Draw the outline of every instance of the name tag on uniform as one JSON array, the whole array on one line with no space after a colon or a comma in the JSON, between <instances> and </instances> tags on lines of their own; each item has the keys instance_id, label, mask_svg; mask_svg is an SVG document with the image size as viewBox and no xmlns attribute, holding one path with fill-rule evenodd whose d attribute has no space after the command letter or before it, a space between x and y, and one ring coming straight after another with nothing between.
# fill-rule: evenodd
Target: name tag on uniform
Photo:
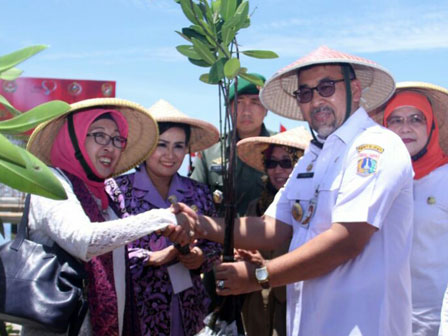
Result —
<instances>
[{"instance_id":1,"label":"name tag on uniform","mask_svg":"<svg viewBox=\"0 0 448 336\"><path fill-rule=\"evenodd\" d=\"M213 172L220 174L222 174L222 169L223 171L222 167L223 168L221 164L215 165L212 164L210 167L210 171Z\"/></svg>"},{"instance_id":2,"label":"name tag on uniform","mask_svg":"<svg viewBox=\"0 0 448 336\"><path fill-rule=\"evenodd\" d=\"M298 179L305 178L312 178L314 176L314 172L310 172L306 173L299 173L296 178Z\"/></svg>"}]
</instances>

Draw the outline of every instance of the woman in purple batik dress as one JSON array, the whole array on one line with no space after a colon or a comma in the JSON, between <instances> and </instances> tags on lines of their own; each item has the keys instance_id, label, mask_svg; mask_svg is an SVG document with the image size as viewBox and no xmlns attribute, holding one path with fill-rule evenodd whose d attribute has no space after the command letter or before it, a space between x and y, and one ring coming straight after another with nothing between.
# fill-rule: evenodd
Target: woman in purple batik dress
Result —
<instances>
[{"instance_id":1,"label":"woman in purple batik dress","mask_svg":"<svg viewBox=\"0 0 448 336\"><path fill-rule=\"evenodd\" d=\"M184 256L164 237L155 233L135 241L129 245L132 282L142 335L164 335L187 336L194 335L202 329L210 300L207 295L201 280L200 274L211 270L221 253L221 245L205 240L200 240L190 246L190 252ZM214 207L208 187L189 178L181 176L177 173L188 151L193 152L204 150L218 141L219 133L213 125L199 120L188 118L165 101L161 100L148 109L158 122L160 135L156 149L147 160L132 173L118 177L117 181L124 196L127 211L131 214L138 214L154 208L167 208L173 200L187 204L199 213L210 215L214 213Z\"/></svg>"}]
</instances>

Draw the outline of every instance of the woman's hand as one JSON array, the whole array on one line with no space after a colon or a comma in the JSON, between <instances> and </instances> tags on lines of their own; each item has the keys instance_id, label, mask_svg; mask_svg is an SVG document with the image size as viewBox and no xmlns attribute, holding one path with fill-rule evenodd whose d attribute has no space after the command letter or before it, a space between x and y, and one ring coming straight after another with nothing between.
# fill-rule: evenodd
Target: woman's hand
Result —
<instances>
[{"instance_id":1,"label":"woman's hand","mask_svg":"<svg viewBox=\"0 0 448 336\"><path fill-rule=\"evenodd\" d=\"M172 261L177 255L178 254L176 250L173 246L169 246L159 251L151 251L148 257L148 261L146 262L145 266L161 266Z\"/></svg>"},{"instance_id":2,"label":"woman's hand","mask_svg":"<svg viewBox=\"0 0 448 336\"><path fill-rule=\"evenodd\" d=\"M198 247L196 246L191 249L189 254L184 255L180 254L179 253L178 258L183 265L187 268L191 270L193 270L197 269L204 263L205 259L205 257L203 251Z\"/></svg>"}]
</instances>

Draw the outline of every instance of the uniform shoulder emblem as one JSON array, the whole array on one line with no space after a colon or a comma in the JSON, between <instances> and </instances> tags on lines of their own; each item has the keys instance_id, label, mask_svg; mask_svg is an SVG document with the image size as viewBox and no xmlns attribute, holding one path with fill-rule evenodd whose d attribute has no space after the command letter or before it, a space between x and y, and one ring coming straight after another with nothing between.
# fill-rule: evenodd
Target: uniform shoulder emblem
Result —
<instances>
[{"instance_id":1,"label":"uniform shoulder emblem","mask_svg":"<svg viewBox=\"0 0 448 336\"><path fill-rule=\"evenodd\" d=\"M375 173L378 168L378 160L381 155L384 151L384 148L378 145L372 144L362 144L356 148L358 153L357 174L361 176L368 176Z\"/></svg>"}]
</instances>

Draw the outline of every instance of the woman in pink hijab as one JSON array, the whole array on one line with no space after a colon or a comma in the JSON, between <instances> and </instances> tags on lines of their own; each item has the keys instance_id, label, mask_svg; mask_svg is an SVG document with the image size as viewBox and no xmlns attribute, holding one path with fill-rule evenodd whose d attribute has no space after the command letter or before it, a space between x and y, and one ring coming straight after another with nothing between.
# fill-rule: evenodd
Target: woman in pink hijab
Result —
<instances>
[{"instance_id":1,"label":"woman in pink hijab","mask_svg":"<svg viewBox=\"0 0 448 336\"><path fill-rule=\"evenodd\" d=\"M62 184L67 194L67 199L62 202L32 195L29 219L30 236L34 241L49 245L56 243L66 251L84 262L88 277L88 314L82 323L80 335L139 335L138 323L135 323L134 305L129 286L126 245L134 240L158 230L163 230L169 226L170 238L178 237L178 230L170 225L185 217L184 213L176 216L168 209L150 211L129 218L123 206L123 199L113 179L107 179L133 167L146 159L157 142L158 133L156 123L147 111L137 104L125 100L110 98L88 100L73 104L69 112L63 116L41 125L33 132L27 148L45 163L54 167L54 172ZM22 335L50 335L49 332L23 326ZM185 243L188 241L186 235L177 238Z\"/></svg>"}]
</instances>

